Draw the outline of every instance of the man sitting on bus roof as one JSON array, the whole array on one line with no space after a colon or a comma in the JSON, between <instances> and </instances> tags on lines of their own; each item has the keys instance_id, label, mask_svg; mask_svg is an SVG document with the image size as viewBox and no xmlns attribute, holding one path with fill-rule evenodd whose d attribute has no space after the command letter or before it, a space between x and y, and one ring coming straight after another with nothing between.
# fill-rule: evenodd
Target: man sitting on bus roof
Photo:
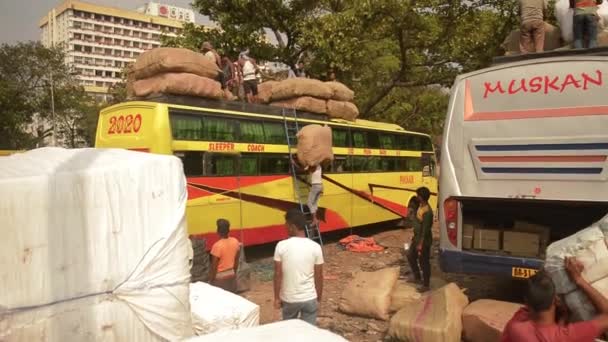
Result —
<instances>
[{"instance_id":1,"label":"man sitting on bus roof","mask_svg":"<svg viewBox=\"0 0 608 342\"><path fill-rule=\"evenodd\" d=\"M502 342L520 341L539 342L592 342L602 334L608 331L608 299L589 284L581 275L583 267L575 258L566 258L565 267L572 280L588 297L600 314L593 320L566 324L567 318L567 310L556 295L554 283L548 274L542 271L528 280L525 298L526 302L526 307L519 310L507 324L503 333Z\"/></svg>"}]
</instances>

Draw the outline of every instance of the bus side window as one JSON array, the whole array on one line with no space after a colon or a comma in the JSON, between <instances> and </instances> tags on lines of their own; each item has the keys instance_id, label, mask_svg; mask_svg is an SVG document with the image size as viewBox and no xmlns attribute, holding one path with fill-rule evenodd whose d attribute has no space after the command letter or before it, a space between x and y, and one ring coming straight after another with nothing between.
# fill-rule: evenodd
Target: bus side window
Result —
<instances>
[{"instance_id":1,"label":"bus side window","mask_svg":"<svg viewBox=\"0 0 608 342\"><path fill-rule=\"evenodd\" d=\"M358 148L367 148L367 142L366 135L364 131L352 131L352 135L353 147Z\"/></svg>"},{"instance_id":2,"label":"bus side window","mask_svg":"<svg viewBox=\"0 0 608 342\"><path fill-rule=\"evenodd\" d=\"M372 148L381 148L379 137L380 133L381 135L382 133L375 131L369 131L365 132L367 136L367 146L365 147Z\"/></svg>"},{"instance_id":3,"label":"bus side window","mask_svg":"<svg viewBox=\"0 0 608 342\"><path fill-rule=\"evenodd\" d=\"M422 172L422 176L424 177L428 177L433 175L432 164L432 154L428 153L422 153L421 159Z\"/></svg>"},{"instance_id":4,"label":"bus side window","mask_svg":"<svg viewBox=\"0 0 608 342\"><path fill-rule=\"evenodd\" d=\"M207 176L236 176L236 156L232 155L212 153L206 153L204 163L205 167L204 174Z\"/></svg>"},{"instance_id":5,"label":"bus side window","mask_svg":"<svg viewBox=\"0 0 608 342\"><path fill-rule=\"evenodd\" d=\"M264 127L264 142L268 144L286 144L286 137L285 130L283 124L276 122L272 122L266 121L263 123Z\"/></svg>"},{"instance_id":6,"label":"bus side window","mask_svg":"<svg viewBox=\"0 0 608 342\"><path fill-rule=\"evenodd\" d=\"M331 172L334 173L343 173L349 171L349 167L346 156L336 156L332 164L332 167Z\"/></svg>"},{"instance_id":7,"label":"bus side window","mask_svg":"<svg viewBox=\"0 0 608 342\"><path fill-rule=\"evenodd\" d=\"M390 150L397 149L396 138L397 137L391 134L387 134L381 133L379 136L379 141L381 150L382 149L386 149Z\"/></svg>"},{"instance_id":8,"label":"bus side window","mask_svg":"<svg viewBox=\"0 0 608 342\"><path fill-rule=\"evenodd\" d=\"M260 154L260 174L264 175L289 174L289 156L285 154Z\"/></svg>"},{"instance_id":9,"label":"bus side window","mask_svg":"<svg viewBox=\"0 0 608 342\"><path fill-rule=\"evenodd\" d=\"M348 131L348 130L333 128L332 131L332 142L334 147L350 147L350 135Z\"/></svg>"},{"instance_id":10,"label":"bus side window","mask_svg":"<svg viewBox=\"0 0 608 342\"><path fill-rule=\"evenodd\" d=\"M258 154L243 154L239 159L239 174L243 176L254 176L258 174Z\"/></svg>"},{"instance_id":11,"label":"bus side window","mask_svg":"<svg viewBox=\"0 0 608 342\"><path fill-rule=\"evenodd\" d=\"M264 127L261 122L257 122L246 120L242 120L239 125L240 131L240 142L257 143L264 143Z\"/></svg>"},{"instance_id":12,"label":"bus side window","mask_svg":"<svg viewBox=\"0 0 608 342\"><path fill-rule=\"evenodd\" d=\"M179 157L182 161L183 166L184 170L184 174L188 177L199 176L203 175L203 152L175 152L175 156Z\"/></svg>"},{"instance_id":13,"label":"bus side window","mask_svg":"<svg viewBox=\"0 0 608 342\"><path fill-rule=\"evenodd\" d=\"M204 118L203 135L203 139L209 141L227 141L231 142L235 141L236 137L236 126L238 122L233 119L214 117L209 116Z\"/></svg>"},{"instance_id":14,"label":"bus side window","mask_svg":"<svg viewBox=\"0 0 608 342\"><path fill-rule=\"evenodd\" d=\"M368 159L368 157L362 156L354 156L351 158L352 162L352 171L355 172L365 172L366 170L366 166Z\"/></svg>"}]
</instances>

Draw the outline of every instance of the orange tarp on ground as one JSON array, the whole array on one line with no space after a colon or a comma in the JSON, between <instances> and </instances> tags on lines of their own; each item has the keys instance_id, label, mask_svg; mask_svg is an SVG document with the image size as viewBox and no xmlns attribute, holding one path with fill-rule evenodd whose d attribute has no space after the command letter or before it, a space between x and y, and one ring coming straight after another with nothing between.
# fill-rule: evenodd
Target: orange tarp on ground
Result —
<instances>
[{"instance_id":1,"label":"orange tarp on ground","mask_svg":"<svg viewBox=\"0 0 608 342\"><path fill-rule=\"evenodd\" d=\"M351 235L345 238L344 238L339 241L341 245L345 247L348 250L354 252L377 252L385 250L383 247L377 244L373 238L364 238L357 235Z\"/></svg>"}]
</instances>

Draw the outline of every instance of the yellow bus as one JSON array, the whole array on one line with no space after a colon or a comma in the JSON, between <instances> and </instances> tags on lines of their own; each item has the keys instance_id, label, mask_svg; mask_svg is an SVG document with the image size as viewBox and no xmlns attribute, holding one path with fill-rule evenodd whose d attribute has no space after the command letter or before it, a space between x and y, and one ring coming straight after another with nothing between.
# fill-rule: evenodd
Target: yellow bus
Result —
<instances>
[{"instance_id":1,"label":"yellow bus","mask_svg":"<svg viewBox=\"0 0 608 342\"><path fill-rule=\"evenodd\" d=\"M142 101L128 102L115 105L101 111L96 137L96 148L122 148L145 152L176 155L182 160L188 186L188 200L187 215L189 234L207 239L208 247L216 240L215 221L219 218L228 219L232 224L232 233L248 246L281 240L287 236L283 224L285 211L298 205L291 175L285 126L295 126L294 117L284 116L281 108L264 105L214 101L188 97L163 95ZM406 131L397 125L360 120L353 122L341 120L331 120L326 116L297 111L297 122L300 128L308 124L328 124L332 129L335 160L324 169L324 194L319 202L320 230L324 232L382 222L399 220L407 215L407 208L418 187L427 186L433 194L431 201L435 208L437 187L433 146L428 135ZM303 178L298 181L298 192L304 202L307 195L307 180Z\"/></svg>"},{"instance_id":2,"label":"yellow bus","mask_svg":"<svg viewBox=\"0 0 608 342\"><path fill-rule=\"evenodd\" d=\"M19 150L0 150L0 157L7 156L17 153L20 153L24 151Z\"/></svg>"}]
</instances>

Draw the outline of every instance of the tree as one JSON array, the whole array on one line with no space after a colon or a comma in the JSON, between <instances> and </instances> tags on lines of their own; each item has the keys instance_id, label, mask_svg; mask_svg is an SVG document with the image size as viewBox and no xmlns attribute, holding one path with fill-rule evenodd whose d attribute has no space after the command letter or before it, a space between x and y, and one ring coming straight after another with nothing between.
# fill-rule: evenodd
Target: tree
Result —
<instances>
[{"instance_id":1,"label":"tree","mask_svg":"<svg viewBox=\"0 0 608 342\"><path fill-rule=\"evenodd\" d=\"M500 0L408 0L304 0L284 1L280 0L250 1L195 0L193 4L201 13L208 16L220 26L217 30L186 29L180 38L171 42L177 45L195 47L206 33L209 40L221 37L215 44L235 42L253 32L257 34L267 30L277 42L271 49L262 51L254 44L249 45L253 56L262 55L267 59L281 61L292 67L301 59L305 60L310 74L321 79L332 69L339 79L354 89L357 95L356 100L363 117L395 122L400 122L409 117L408 126L424 127L437 131L441 125L429 125L427 113L439 113L436 106L447 103L446 92L437 89L450 86L456 75L490 65L493 57L502 53L500 46L503 40L514 27L517 21L516 2Z\"/></svg>"},{"instance_id":2,"label":"tree","mask_svg":"<svg viewBox=\"0 0 608 342\"><path fill-rule=\"evenodd\" d=\"M58 135L62 135L63 124L70 120L72 125L76 124L81 125L82 121L74 118L92 101L72 77L69 69L65 62L65 55L62 47L47 48L36 42L21 42L13 45L4 44L0 46L0 148L15 149L33 148L42 144L44 140L52 134L52 127L50 123L52 114L52 103L54 102ZM75 135L72 139L66 132L69 143L76 140ZM72 126L71 132L81 131ZM51 89L53 93L55 102L51 97Z\"/></svg>"}]
</instances>

